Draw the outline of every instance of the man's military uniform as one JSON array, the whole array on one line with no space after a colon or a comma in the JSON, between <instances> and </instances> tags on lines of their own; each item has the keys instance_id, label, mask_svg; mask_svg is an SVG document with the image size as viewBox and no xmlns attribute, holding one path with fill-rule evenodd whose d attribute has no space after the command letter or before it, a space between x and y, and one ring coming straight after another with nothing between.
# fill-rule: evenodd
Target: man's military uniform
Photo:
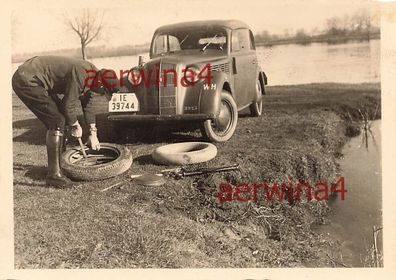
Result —
<instances>
[{"instance_id":1,"label":"man's military uniform","mask_svg":"<svg viewBox=\"0 0 396 280\"><path fill-rule=\"evenodd\" d=\"M55 56L37 56L28 60L20 66L14 74L12 80L12 85L15 92L21 100L37 117L48 128L46 139L48 162L48 167L47 184L58 186L69 186L73 183L62 174L60 167L60 157L63 147L63 133L65 125L74 125L77 121L78 108L82 106L87 124L95 123L95 105L92 106L92 95L103 94L111 95L111 91L103 87L101 82L98 83L96 88L91 88L85 85L88 73L97 73L97 78L100 82L100 71L91 63L87 61L77 59ZM58 97L63 95L63 99Z\"/></svg>"}]
</instances>

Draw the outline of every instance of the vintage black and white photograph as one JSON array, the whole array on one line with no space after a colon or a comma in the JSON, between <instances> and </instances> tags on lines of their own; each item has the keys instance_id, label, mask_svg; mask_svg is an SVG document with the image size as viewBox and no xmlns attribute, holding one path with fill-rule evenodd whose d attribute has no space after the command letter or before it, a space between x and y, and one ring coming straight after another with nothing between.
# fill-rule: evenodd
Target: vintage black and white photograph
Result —
<instances>
[{"instance_id":1,"label":"vintage black and white photograph","mask_svg":"<svg viewBox=\"0 0 396 280\"><path fill-rule=\"evenodd\" d=\"M381 8L379 3L367 0L243 1L176 0L162 1L144 1L130 0L98 5L16 6L10 11L12 72L9 78L12 99L13 231L14 269L251 268L382 268L384 264L383 219L381 93Z\"/></svg>"}]
</instances>

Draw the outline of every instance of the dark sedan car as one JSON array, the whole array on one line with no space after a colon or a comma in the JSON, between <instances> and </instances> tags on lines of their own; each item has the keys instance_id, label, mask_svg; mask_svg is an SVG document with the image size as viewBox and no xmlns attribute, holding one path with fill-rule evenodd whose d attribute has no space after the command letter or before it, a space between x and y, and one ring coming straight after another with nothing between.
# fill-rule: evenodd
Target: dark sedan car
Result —
<instances>
[{"instance_id":1,"label":"dark sedan car","mask_svg":"<svg viewBox=\"0 0 396 280\"><path fill-rule=\"evenodd\" d=\"M239 111L249 106L252 116L260 116L262 112L262 97L267 80L266 76L258 64L253 33L245 23L235 20L215 20L190 22L169 25L158 28L153 35L150 51L150 60L146 63L140 61L138 66L131 69L125 80L125 84L128 89L128 93L118 93L113 96L109 104L109 120L123 124L131 122L192 121L201 123L202 133L212 142L224 142L231 138L236 128Z\"/></svg>"}]
</instances>

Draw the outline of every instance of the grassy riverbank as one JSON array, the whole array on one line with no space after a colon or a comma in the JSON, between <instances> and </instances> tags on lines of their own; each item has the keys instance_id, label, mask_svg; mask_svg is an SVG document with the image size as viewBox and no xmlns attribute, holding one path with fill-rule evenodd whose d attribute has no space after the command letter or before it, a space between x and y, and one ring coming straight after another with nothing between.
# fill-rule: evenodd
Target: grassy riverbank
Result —
<instances>
[{"instance_id":1,"label":"grassy riverbank","mask_svg":"<svg viewBox=\"0 0 396 280\"><path fill-rule=\"evenodd\" d=\"M345 85L341 84L312 84L306 85L269 87L264 102L264 115L259 118L248 117L246 112L241 114L235 136L228 142L217 146L218 154L216 158L203 166L214 166L237 163L243 168L241 173L231 172L196 178L188 178L176 181L169 179L166 185L161 187L140 187L128 181L128 175L146 172L157 172L164 168L154 164L149 156L154 148L170 142L201 141L199 132L178 133L155 129L155 142L128 144L134 155L134 162L130 170L122 176L100 182L82 184L75 190L60 190L45 188L44 181L46 165L44 131L42 126L14 95L14 131L15 265L19 268L111 268L156 267L308 267L341 266L337 241L313 232L311 226L327 222L326 214L329 210L325 202L304 201L273 203L263 200L253 203L230 202L221 204L216 197L220 182L238 183L242 180L250 182L268 181L288 182L289 175L296 180L314 183L320 181L331 183L341 175L337 162L342 147L350 135L356 134L362 114L375 118L380 118L380 84ZM108 125L101 123L102 141L115 141ZM126 183L122 188L99 192L103 188L111 185L123 178Z\"/></svg>"}]
</instances>

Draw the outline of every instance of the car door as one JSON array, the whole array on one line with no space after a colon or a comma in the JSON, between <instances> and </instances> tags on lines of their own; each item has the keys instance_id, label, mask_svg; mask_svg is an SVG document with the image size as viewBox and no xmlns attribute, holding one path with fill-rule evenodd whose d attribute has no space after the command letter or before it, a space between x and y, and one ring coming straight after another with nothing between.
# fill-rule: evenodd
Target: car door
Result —
<instances>
[{"instance_id":1,"label":"car door","mask_svg":"<svg viewBox=\"0 0 396 280\"><path fill-rule=\"evenodd\" d=\"M242 108L251 103L254 97L256 87L257 71L257 59L253 41L252 43L249 29L236 29L232 31L231 46L232 67L234 80L235 97L238 109Z\"/></svg>"}]
</instances>

